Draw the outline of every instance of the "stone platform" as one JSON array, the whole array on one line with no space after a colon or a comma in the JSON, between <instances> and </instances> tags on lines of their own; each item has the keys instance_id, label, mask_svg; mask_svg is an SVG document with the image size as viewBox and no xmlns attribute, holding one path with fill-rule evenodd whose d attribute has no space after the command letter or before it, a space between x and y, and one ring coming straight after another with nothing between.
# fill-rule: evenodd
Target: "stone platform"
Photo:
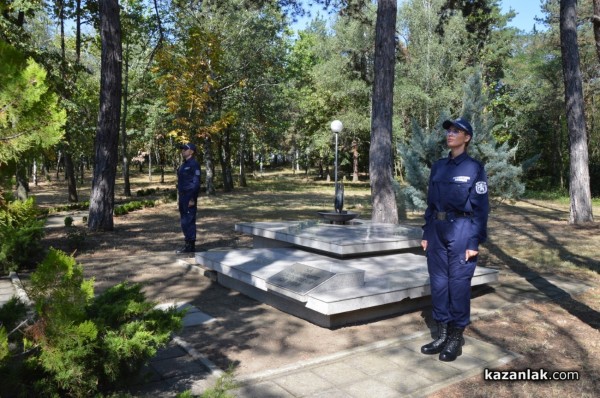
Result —
<instances>
[{"instance_id":1,"label":"stone platform","mask_svg":"<svg viewBox=\"0 0 600 398\"><path fill-rule=\"evenodd\" d=\"M397 225L373 224L366 222L356 222L350 225L334 225L325 223L288 221L290 222L246 223L236 225L236 230L254 235L254 249L196 253L196 262L208 270L208 274L221 284L260 301L324 327L333 328L351 323L362 322L415 309L429 303L430 288L425 256L414 247L420 244L420 229ZM472 280L472 286L497 282L499 273L495 270L478 267Z\"/></svg>"},{"instance_id":2,"label":"stone platform","mask_svg":"<svg viewBox=\"0 0 600 398\"><path fill-rule=\"evenodd\" d=\"M299 247L305 249L324 253L329 255L343 258L396 252L407 249L420 247L422 232L420 228L391 224L381 224L358 220L354 220L345 225L337 225L312 220L308 221L283 221L242 223L236 224L235 230L247 234L253 235L253 248L276 247Z\"/></svg>"}]
</instances>

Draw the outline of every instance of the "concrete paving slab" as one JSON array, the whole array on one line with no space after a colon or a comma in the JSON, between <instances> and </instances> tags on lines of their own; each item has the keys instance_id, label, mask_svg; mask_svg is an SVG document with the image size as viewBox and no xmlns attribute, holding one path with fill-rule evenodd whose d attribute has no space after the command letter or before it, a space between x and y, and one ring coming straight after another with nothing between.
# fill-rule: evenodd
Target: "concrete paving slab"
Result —
<instances>
[{"instance_id":1,"label":"concrete paving slab","mask_svg":"<svg viewBox=\"0 0 600 398\"><path fill-rule=\"evenodd\" d=\"M280 386L294 396L299 396L308 395L334 387L333 384L317 375L315 372L307 371L302 371L289 375L287 375L273 379L272 381Z\"/></svg>"},{"instance_id":2,"label":"concrete paving slab","mask_svg":"<svg viewBox=\"0 0 600 398\"><path fill-rule=\"evenodd\" d=\"M290 393L282 387L275 383L270 381L265 382L261 382L256 384L250 385L245 386L231 391L230 392L234 397L243 398L252 398L256 397L269 398L294 398L294 395Z\"/></svg>"},{"instance_id":3,"label":"concrete paving slab","mask_svg":"<svg viewBox=\"0 0 600 398\"><path fill-rule=\"evenodd\" d=\"M338 388L332 388L330 389L318 392L305 396L305 398L348 398L348 394L340 389Z\"/></svg>"},{"instance_id":4,"label":"concrete paving slab","mask_svg":"<svg viewBox=\"0 0 600 398\"><path fill-rule=\"evenodd\" d=\"M344 387L340 387L343 391L347 393L349 397L362 398L366 397L389 398L398 398L400 392L383 384L379 380L369 379L354 383Z\"/></svg>"},{"instance_id":5,"label":"concrete paving slab","mask_svg":"<svg viewBox=\"0 0 600 398\"><path fill-rule=\"evenodd\" d=\"M237 397L256 397L261 395L250 395L256 391L247 387L268 382L279 386L294 397L309 397L322 396L324 391L330 392L332 396L347 397L398 397L403 396L422 397L444 386L484 372L483 368L498 366L518 357L516 354L476 339L468 337L461 356L456 361L447 363L438 360L437 355L425 356L420 353L420 346L430 341L429 333L425 332L410 336L406 336L379 342L341 352L337 354L288 367L246 376L237 380L243 385ZM330 386L316 392L311 386L296 388L305 384L307 380L316 385L326 381ZM319 376L316 380L313 375Z\"/></svg>"},{"instance_id":6,"label":"concrete paving slab","mask_svg":"<svg viewBox=\"0 0 600 398\"><path fill-rule=\"evenodd\" d=\"M330 364L326 364L318 368L318 375L324 379L335 385L343 385L369 378L368 374L359 370L355 367L348 363L342 362L335 362Z\"/></svg>"}]
</instances>

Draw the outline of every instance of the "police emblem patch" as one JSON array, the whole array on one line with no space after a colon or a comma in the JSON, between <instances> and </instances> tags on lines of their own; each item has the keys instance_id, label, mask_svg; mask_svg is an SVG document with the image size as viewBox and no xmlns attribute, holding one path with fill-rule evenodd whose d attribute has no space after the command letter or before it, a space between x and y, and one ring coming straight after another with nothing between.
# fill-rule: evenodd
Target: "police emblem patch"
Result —
<instances>
[{"instance_id":1,"label":"police emblem patch","mask_svg":"<svg viewBox=\"0 0 600 398\"><path fill-rule=\"evenodd\" d=\"M487 183L484 181L480 181L475 184L475 186L476 192L479 194L483 194L487 193Z\"/></svg>"}]
</instances>

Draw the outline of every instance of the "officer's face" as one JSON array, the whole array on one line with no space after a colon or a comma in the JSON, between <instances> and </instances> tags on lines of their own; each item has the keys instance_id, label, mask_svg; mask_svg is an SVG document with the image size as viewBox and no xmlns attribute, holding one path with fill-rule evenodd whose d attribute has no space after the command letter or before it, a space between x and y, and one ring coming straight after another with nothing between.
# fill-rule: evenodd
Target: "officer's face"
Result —
<instances>
[{"instance_id":1,"label":"officer's face","mask_svg":"<svg viewBox=\"0 0 600 398\"><path fill-rule=\"evenodd\" d=\"M188 158L192 156L193 152L191 149L187 149L183 148L185 149L181 149L181 153L183 157L183 158L187 160Z\"/></svg>"},{"instance_id":2,"label":"officer's face","mask_svg":"<svg viewBox=\"0 0 600 398\"><path fill-rule=\"evenodd\" d=\"M470 136L466 132L455 127L450 127L446 132L447 146L450 148L456 148L464 145L470 140Z\"/></svg>"}]
</instances>

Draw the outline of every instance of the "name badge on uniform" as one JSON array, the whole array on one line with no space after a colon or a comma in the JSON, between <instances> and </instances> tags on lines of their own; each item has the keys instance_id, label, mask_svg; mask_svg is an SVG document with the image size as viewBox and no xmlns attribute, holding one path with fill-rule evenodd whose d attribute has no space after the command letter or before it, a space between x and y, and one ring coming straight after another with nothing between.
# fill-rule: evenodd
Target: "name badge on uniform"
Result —
<instances>
[{"instance_id":1,"label":"name badge on uniform","mask_svg":"<svg viewBox=\"0 0 600 398\"><path fill-rule=\"evenodd\" d=\"M454 182L465 183L469 181L470 179L470 177L468 176L457 176L453 177Z\"/></svg>"},{"instance_id":2,"label":"name badge on uniform","mask_svg":"<svg viewBox=\"0 0 600 398\"><path fill-rule=\"evenodd\" d=\"M475 184L475 189L477 194L483 194L487 193L487 183L484 181L480 181Z\"/></svg>"}]
</instances>

